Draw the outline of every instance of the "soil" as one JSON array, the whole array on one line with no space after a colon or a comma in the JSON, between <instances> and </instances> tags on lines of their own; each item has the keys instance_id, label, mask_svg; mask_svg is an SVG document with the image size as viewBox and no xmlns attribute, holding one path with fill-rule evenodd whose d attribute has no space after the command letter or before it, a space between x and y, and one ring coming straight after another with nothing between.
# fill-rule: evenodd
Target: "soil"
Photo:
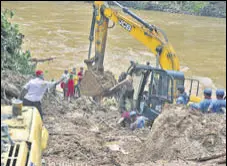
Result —
<instances>
[{"instance_id":1,"label":"soil","mask_svg":"<svg viewBox=\"0 0 227 166\"><path fill-rule=\"evenodd\" d=\"M117 82L112 72L108 71L105 71L102 75L100 72L94 71L92 71L88 70L90 71L85 71L85 75L81 83L81 91L82 95L91 96L103 96L105 92L106 91L114 86Z\"/></svg>"},{"instance_id":2,"label":"soil","mask_svg":"<svg viewBox=\"0 0 227 166\"><path fill-rule=\"evenodd\" d=\"M42 101L44 116L44 124L49 132L49 139L48 146L43 155L47 165L88 165L97 166L101 165L110 166L114 165L119 166L125 166L132 165L145 166L149 165L154 166L163 166L206 165L218 165L218 163L226 164L226 115L210 114L205 115L197 112L193 112L184 106L168 105L154 122L152 128L147 127L143 129L132 131L127 128L123 128L116 123L120 117L115 100L111 98L105 98L101 104L96 103L88 97L82 97L74 100L70 103L62 100L62 94L58 92L55 96L48 92ZM7 81L19 90L29 77L25 78L18 75L7 77L1 76L3 81ZM4 86L6 92L10 91L10 86Z\"/></svg>"}]
</instances>

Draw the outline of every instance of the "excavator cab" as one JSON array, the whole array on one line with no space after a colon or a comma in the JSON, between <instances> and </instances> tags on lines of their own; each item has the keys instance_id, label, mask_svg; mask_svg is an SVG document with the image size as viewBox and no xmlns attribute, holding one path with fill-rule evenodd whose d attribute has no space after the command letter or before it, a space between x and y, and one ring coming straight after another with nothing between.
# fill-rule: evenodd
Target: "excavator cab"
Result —
<instances>
[{"instance_id":1,"label":"excavator cab","mask_svg":"<svg viewBox=\"0 0 227 166\"><path fill-rule=\"evenodd\" d=\"M137 64L131 62L131 65L128 70L127 73L133 77L134 95L133 97L134 101L134 106L138 113L146 117L151 121L152 121L161 113L162 107L163 107L165 103L173 103L173 77L166 72L165 70L154 68L152 66Z\"/></svg>"},{"instance_id":2,"label":"excavator cab","mask_svg":"<svg viewBox=\"0 0 227 166\"><path fill-rule=\"evenodd\" d=\"M179 85L183 85L185 88L185 92L188 94L189 98L189 102L193 102L196 103L200 102L201 98L199 96L199 91L200 85L199 80L195 79L187 78L185 78L184 73L179 71L167 70L166 72L173 77L174 81L173 86L174 91L173 94L174 99L178 98L177 97L177 88Z\"/></svg>"},{"instance_id":3,"label":"excavator cab","mask_svg":"<svg viewBox=\"0 0 227 166\"><path fill-rule=\"evenodd\" d=\"M166 70L155 68L151 66L147 65L136 64L135 62L131 61L131 64L126 73L133 77L134 97L134 106L139 113L140 114L146 117L151 121L152 121L160 114L165 103L173 103L177 97L177 88L180 84L188 87L186 92L190 98L190 102L199 102L200 98L198 97L199 85L199 81L194 79L188 79L190 78L185 79L184 73L179 71ZM188 82L189 80L190 86L186 85L185 82Z\"/></svg>"}]
</instances>

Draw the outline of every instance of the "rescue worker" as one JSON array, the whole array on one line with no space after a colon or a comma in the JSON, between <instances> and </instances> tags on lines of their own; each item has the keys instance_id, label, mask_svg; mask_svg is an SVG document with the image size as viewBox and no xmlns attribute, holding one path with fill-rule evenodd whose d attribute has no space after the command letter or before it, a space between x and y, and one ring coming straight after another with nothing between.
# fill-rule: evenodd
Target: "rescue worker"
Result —
<instances>
[{"instance_id":1,"label":"rescue worker","mask_svg":"<svg viewBox=\"0 0 227 166\"><path fill-rule=\"evenodd\" d=\"M79 85L78 84L79 78L76 72L76 68L73 68L72 74L73 73L74 87L74 96L77 97L75 98L80 97L79 94Z\"/></svg>"},{"instance_id":2,"label":"rescue worker","mask_svg":"<svg viewBox=\"0 0 227 166\"><path fill-rule=\"evenodd\" d=\"M118 82L120 82L126 79L127 75L127 73L126 72L122 72L119 77L118 80Z\"/></svg>"},{"instance_id":3,"label":"rescue worker","mask_svg":"<svg viewBox=\"0 0 227 166\"><path fill-rule=\"evenodd\" d=\"M117 123L122 125L123 127L127 127L128 125L128 128L131 122L130 116L130 112L128 111L126 111L121 114L121 118L119 119Z\"/></svg>"},{"instance_id":4,"label":"rescue worker","mask_svg":"<svg viewBox=\"0 0 227 166\"><path fill-rule=\"evenodd\" d=\"M220 89L217 89L216 92L216 100L213 100L210 105L208 109L208 112L219 113L224 113L224 111L226 108L226 100L224 100L224 94L225 94L224 90Z\"/></svg>"},{"instance_id":5,"label":"rescue worker","mask_svg":"<svg viewBox=\"0 0 227 166\"><path fill-rule=\"evenodd\" d=\"M204 91L204 100L199 103L196 103L190 104L190 107L194 110L199 110L203 112L204 113L206 113L208 110L208 108L212 101L211 97L212 95L212 90L208 88L207 87Z\"/></svg>"},{"instance_id":6,"label":"rescue worker","mask_svg":"<svg viewBox=\"0 0 227 166\"><path fill-rule=\"evenodd\" d=\"M126 112L126 100L128 100L130 104L130 108L128 109L133 110L133 97L134 91L133 84L133 80L132 76L128 75L127 75L126 79L122 81L113 87L114 88L109 89L107 93L110 94L114 92L115 93L119 91L120 90L121 90L120 95L120 111L122 114L125 110Z\"/></svg>"},{"instance_id":7,"label":"rescue worker","mask_svg":"<svg viewBox=\"0 0 227 166\"><path fill-rule=\"evenodd\" d=\"M133 112L130 112L130 117L131 121L130 128L131 130L135 130L137 128L144 128L145 126L145 124L148 119L149 118L147 118L143 116L137 116L137 113L135 111L131 111Z\"/></svg>"},{"instance_id":8,"label":"rescue worker","mask_svg":"<svg viewBox=\"0 0 227 166\"><path fill-rule=\"evenodd\" d=\"M66 100L67 86L67 82L69 78L69 75L68 70L65 70L61 78L62 78L63 82L62 80L61 86L63 89L64 100L65 98Z\"/></svg>"},{"instance_id":9,"label":"rescue worker","mask_svg":"<svg viewBox=\"0 0 227 166\"><path fill-rule=\"evenodd\" d=\"M84 73L83 72L83 67L80 67L80 70L77 75L78 75L78 79L79 78L77 87L78 97L80 97L80 84L83 78Z\"/></svg>"},{"instance_id":10,"label":"rescue worker","mask_svg":"<svg viewBox=\"0 0 227 166\"><path fill-rule=\"evenodd\" d=\"M185 93L185 89L183 85L179 85L177 89L178 91L178 97L176 101L176 104L181 104L186 105L188 103L189 99L189 98L186 92Z\"/></svg>"},{"instance_id":11,"label":"rescue worker","mask_svg":"<svg viewBox=\"0 0 227 166\"><path fill-rule=\"evenodd\" d=\"M80 71L78 73L79 81L79 85L81 81L82 81L83 75L83 67L80 67Z\"/></svg>"},{"instance_id":12,"label":"rescue worker","mask_svg":"<svg viewBox=\"0 0 227 166\"><path fill-rule=\"evenodd\" d=\"M33 106L37 108L39 112L42 119L43 119L42 107L41 106L41 101L44 95L48 88L53 88L51 87L55 86L60 83L63 79L60 79L60 80L56 82L52 82L46 81L44 79L43 71L39 70L37 70L35 74L36 74L36 78L32 79L27 83L25 85L22 90L20 95L20 99L23 100L23 105L26 106Z\"/></svg>"},{"instance_id":13,"label":"rescue worker","mask_svg":"<svg viewBox=\"0 0 227 166\"><path fill-rule=\"evenodd\" d=\"M138 116L136 112L137 111L129 111L131 112L126 111L122 113L121 117L118 122L118 124L122 124L124 127L128 127L126 126L130 127L131 130L135 130L137 128L144 128L145 126L145 121L149 119L143 116Z\"/></svg>"},{"instance_id":14,"label":"rescue worker","mask_svg":"<svg viewBox=\"0 0 227 166\"><path fill-rule=\"evenodd\" d=\"M70 103L71 101L74 96L74 84L73 75L71 72L70 77L68 80L67 85L68 89L67 87L67 98Z\"/></svg>"}]
</instances>

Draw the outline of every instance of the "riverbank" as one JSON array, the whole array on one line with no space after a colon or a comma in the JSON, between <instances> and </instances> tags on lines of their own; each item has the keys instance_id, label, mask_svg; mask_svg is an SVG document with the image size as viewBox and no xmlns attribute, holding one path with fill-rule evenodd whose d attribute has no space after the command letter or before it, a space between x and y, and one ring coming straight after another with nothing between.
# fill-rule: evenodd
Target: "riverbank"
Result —
<instances>
[{"instance_id":1,"label":"riverbank","mask_svg":"<svg viewBox=\"0 0 227 166\"><path fill-rule=\"evenodd\" d=\"M179 3L173 3L177 1L170 2L172 1L165 1L161 2L161 0L158 4L156 3L152 3L150 2L145 9L146 10L153 10L166 12L183 14L201 16L205 16L222 18L226 18L226 2L222 1L216 2L210 1L202 1L192 2L194 1L187 2L187 0L183 6L182 2L183 4L183 1L179 1Z\"/></svg>"},{"instance_id":2,"label":"riverbank","mask_svg":"<svg viewBox=\"0 0 227 166\"><path fill-rule=\"evenodd\" d=\"M226 1L123 1L119 2L125 7L129 7L140 10L150 10L166 12L172 13L176 13L189 15L204 16L215 17L222 18L226 18ZM94 2L92 1L85 1L88 2Z\"/></svg>"}]
</instances>

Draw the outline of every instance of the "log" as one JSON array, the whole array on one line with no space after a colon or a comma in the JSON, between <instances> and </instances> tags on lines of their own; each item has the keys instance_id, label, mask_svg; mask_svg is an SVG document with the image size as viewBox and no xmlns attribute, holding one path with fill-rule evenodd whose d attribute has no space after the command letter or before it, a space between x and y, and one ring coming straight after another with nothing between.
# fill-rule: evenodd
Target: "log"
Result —
<instances>
[{"instance_id":1,"label":"log","mask_svg":"<svg viewBox=\"0 0 227 166\"><path fill-rule=\"evenodd\" d=\"M221 164L226 164L226 157L225 159L220 160L216 163Z\"/></svg>"},{"instance_id":2,"label":"log","mask_svg":"<svg viewBox=\"0 0 227 166\"><path fill-rule=\"evenodd\" d=\"M40 59L36 58L31 58L30 61L37 63L41 62L52 61L57 58L55 57L52 57L48 58L44 58Z\"/></svg>"},{"instance_id":3,"label":"log","mask_svg":"<svg viewBox=\"0 0 227 166\"><path fill-rule=\"evenodd\" d=\"M225 153L210 155L212 156L199 157L201 158L188 159L188 160L201 162L210 160L215 159L226 156L226 151Z\"/></svg>"}]
</instances>

